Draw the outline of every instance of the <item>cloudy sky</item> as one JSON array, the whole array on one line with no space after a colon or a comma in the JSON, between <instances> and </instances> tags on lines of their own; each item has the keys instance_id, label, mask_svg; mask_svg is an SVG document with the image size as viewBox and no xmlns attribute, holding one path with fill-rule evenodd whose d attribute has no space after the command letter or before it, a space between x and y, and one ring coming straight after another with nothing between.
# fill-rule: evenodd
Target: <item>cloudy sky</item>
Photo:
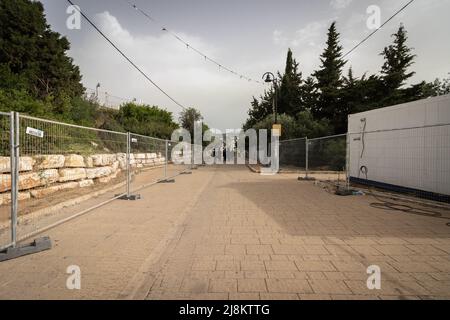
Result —
<instances>
[{"instance_id":1,"label":"cloudy sky","mask_svg":"<svg viewBox=\"0 0 450 320\"><path fill-rule=\"evenodd\" d=\"M250 83L219 69L160 29L164 26L210 57L240 73L259 80L266 71L283 70L288 47L292 49L305 77L318 68L320 55L324 47L327 29L332 21L336 20L344 50L349 50L372 31L367 26L367 8L371 5L377 5L381 10L381 21L385 20L405 4L408 0L320 0L316 1L296 0L151 0L129 0L158 21L153 23L130 7L126 0L73 0L97 25L158 84L183 105L196 107L201 111L210 127L221 129L240 128L246 118L252 96L258 96L263 93L265 85ZM351 65L358 76L366 72L377 73L383 61L378 54L391 40L390 35L396 31L400 23L404 24L409 33L409 45L413 47L417 56L414 70L418 73L410 82L431 81L437 77L446 77L450 71L450 44L448 40L450 0L417 0L350 56L346 69ZM68 37L72 45L70 54L82 70L84 86L94 88L99 81L102 90L119 97L134 98L152 105L159 105L174 113L177 119L180 108L155 89L114 50L86 21L82 21L80 30L69 30L66 26L68 2L62 0L43 0L48 20L53 29Z\"/></svg>"}]
</instances>

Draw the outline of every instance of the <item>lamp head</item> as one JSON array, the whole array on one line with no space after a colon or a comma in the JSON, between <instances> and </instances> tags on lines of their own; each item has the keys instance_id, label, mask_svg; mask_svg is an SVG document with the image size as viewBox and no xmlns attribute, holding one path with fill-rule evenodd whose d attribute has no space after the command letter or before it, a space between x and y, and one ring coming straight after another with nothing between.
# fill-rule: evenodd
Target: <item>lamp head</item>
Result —
<instances>
[{"instance_id":1,"label":"lamp head","mask_svg":"<svg viewBox=\"0 0 450 320\"><path fill-rule=\"evenodd\" d=\"M267 75L266 73L265 80L263 80L267 83L272 83L274 80L269 72Z\"/></svg>"}]
</instances>

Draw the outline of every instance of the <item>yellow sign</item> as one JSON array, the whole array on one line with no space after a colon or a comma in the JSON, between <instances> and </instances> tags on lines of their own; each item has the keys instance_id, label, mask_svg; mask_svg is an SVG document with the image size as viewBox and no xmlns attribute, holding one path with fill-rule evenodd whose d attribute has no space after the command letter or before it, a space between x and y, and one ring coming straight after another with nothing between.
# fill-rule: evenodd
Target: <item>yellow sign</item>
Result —
<instances>
[{"instance_id":1,"label":"yellow sign","mask_svg":"<svg viewBox=\"0 0 450 320\"><path fill-rule=\"evenodd\" d=\"M282 133L282 125L280 124L274 124L273 127L273 135L279 137L281 137Z\"/></svg>"}]
</instances>

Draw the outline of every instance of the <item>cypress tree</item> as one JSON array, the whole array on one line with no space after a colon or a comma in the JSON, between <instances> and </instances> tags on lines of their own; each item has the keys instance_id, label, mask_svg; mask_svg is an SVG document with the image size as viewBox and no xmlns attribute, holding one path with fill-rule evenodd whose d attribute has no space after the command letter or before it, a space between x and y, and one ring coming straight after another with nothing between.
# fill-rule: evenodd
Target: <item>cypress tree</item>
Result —
<instances>
[{"instance_id":1,"label":"cypress tree","mask_svg":"<svg viewBox=\"0 0 450 320\"><path fill-rule=\"evenodd\" d=\"M321 56L321 68L313 73L313 75L316 79L317 84L316 86L319 92L319 98L313 112L316 119L323 119L321 118L331 119L337 132L342 125L337 119L341 118L341 114L344 112L340 97L340 90L343 86L342 69L347 62L342 57L342 47L339 42L340 35L337 31L335 22L333 22L328 30L328 38L326 44L327 46Z\"/></svg>"},{"instance_id":2,"label":"cypress tree","mask_svg":"<svg viewBox=\"0 0 450 320\"><path fill-rule=\"evenodd\" d=\"M299 63L293 58L293 54L290 48L287 55L285 72L281 79L281 85L279 89L278 102L278 114L285 114L293 116L299 112L303 110L302 105L301 93L302 77L302 73L298 71L299 67Z\"/></svg>"},{"instance_id":3,"label":"cypress tree","mask_svg":"<svg viewBox=\"0 0 450 320\"><path fill-rule=\"evenodd\" d=\"M408 47L406 44L408 38L407 36L407 32L403 25L400 25L398 31L392 35L394 38L393 44L386 47L380 55L384 56L384 63L381 71L384 90L384 94L386 98L386 104L400 102L402 95L401 87L405 84L405 81L413 76L416 72L407 72L409 67L414 63L414 58L416 57L412 52L413 49Z\"/></svg>"}]
</instances>

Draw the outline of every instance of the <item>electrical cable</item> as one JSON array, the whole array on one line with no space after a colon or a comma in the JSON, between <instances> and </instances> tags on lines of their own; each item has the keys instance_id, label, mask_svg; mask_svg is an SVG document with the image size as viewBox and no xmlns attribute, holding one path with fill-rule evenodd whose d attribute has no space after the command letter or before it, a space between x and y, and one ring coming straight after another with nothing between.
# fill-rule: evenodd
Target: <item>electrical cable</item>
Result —
<instances>
[{"instance_id":1,"label":"electrical cable","mask_svg":"<svg viewBox=\"0 0 450 320\"><path fill-rule=\"evenodd\" d=\"M369 188L369 195L375 198L378 202L373 202L369 205L373 208L385 210L397 211L405 213L423 216L433 218L437 218L446 220L450 220L450 217L443 216L443 214L439 212L434 211L422 208L414 207L404 204L399 204L381 199L381 197L374 195ZM446 225L450 227L450 221ZM393 200L395 199L390 199Z\"/></svg>"},{"instance_id":2,"label":"electrical cable","mask_svg":"<svg viewBox=\"0 0 450 320\"><path fill-rule=\"evenodd\" d=\"M249 77L243 74L237 72L230 68L225 66L217 61L211 58L210 57L194 47L184 40L179 36L165 27L161 25L161 30L167 32L177 40L183 44L187 49L191 49L198 54L207 61L208 61L218 66L219 70L224 70L243 79L249 81L247 82L252 82L260 84L266 84L262 82ZM134 9L139 12L152 22L155 23L159 23L159 22L143 10L138 7L137 5L127 0L122 0L129 5Z\"/></svg>"},{"instance_id":3,"label":"electrical cable","mask_svg":"<svg viewBox=\"0 0 450 320\"><path fill-rule=\"evenodd\" d=\"M362 159L364 155L366 146L365 143L365 139L367 124L367 119L365 118L361 120L361 121L365 123L364 124L363 131L361 139L362 143L362 147L361 156L360 158Z\"/></svg>"},{"instance_id":4,"label":"electrical cable","mask_svg":"<svg viewBox=\"0 0 450 320\"><path fill-rule=\"evenodd\" d=\"M377 209L395 211L411 214L434 218L444 219L446 220L450 220L450 217L443 216L442 213L423 208L415 207L409 205L391 202L393 200L397 200L392 197L384 197L375 195L370 187L368 187L368 194L377 200L379 202L374 202L370 203L370 207ZM368 169L365 165L360 168L360 172L364 174L368 181ZM387 198L391 201L384 200L380 198ZM446 225L450 227L450 221Z\"/></svg>"},{"instance_id":5,"label":"electrical cable","mask_svg":"<svg viewBox=\"0 0 450 320\"><path fill-rule=\"evenodd\" d=\"M354 47L349 51L345 54L344 54L342 58L344 58L351 54L354 51L364 43L382 28L399 14L415 1L416 0L411 0L407 3L401 8L393 15L383 23L380 27L376 29L366 37Z\"/></svg>"},{"instance_id":6,"label":"electrical cable","mask_svg":"<svg viewBox=\"0 0 450 320\"><path fill-rule=\"evenodd\" d=\"M100 35L124 57L136 70L140 73L155 87L173 102L184 110L187 110L187 108L172 97L164 90L157 84L139 67L110 39L91 21L91 19L84 14L79 7L74 4L71 0L67 0L88 22Z\"/></svg>"}]
</instances>

